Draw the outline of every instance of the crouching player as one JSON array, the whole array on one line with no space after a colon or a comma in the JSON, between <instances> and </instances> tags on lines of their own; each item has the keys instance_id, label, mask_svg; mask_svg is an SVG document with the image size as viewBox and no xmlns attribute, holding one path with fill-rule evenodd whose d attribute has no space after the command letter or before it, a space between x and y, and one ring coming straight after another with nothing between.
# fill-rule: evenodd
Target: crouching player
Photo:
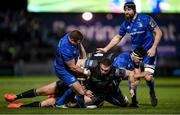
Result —
<instances>
[{"instance_id":1,"label":"crouching player","mask_svg":"<svg viewBox=\"0 0 180 115\"><path fill-rule=\"evenodd\" d=\"M142 74L141 69L140 67L141 63L146 55L147 55L147 51L142 47L136 47L134 51L130 52L125 52L118 55L115 59L113 63L113 66L120 69L124 69L126 72L126 76L128 77L126 77L129 81L130 96L132 97L132 102L130 106L134 107L138 107L138 105L136 97L136 88L139 83L139 79L140 77L144 77L144 74ZM136 75L136 79L135 77Z\"/></svg>"}]
</instances>

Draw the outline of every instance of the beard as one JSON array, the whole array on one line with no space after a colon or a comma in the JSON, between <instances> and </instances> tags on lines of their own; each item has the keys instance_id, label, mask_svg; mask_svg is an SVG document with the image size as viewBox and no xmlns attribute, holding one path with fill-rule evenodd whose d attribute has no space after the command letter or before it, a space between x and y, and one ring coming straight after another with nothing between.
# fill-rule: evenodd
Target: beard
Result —
<instances>
[{"instance_id":1,"label":"beard","mask_svg":"<svg viewBox=\"0 0 180 115\"><path fill-rule=\"evenodd\" d=\"M131 21L133 19L134 15L135 14L131 14L127 13L126 15L125 13L125 18L129 21Z\"/></svg>"}]
</instances>

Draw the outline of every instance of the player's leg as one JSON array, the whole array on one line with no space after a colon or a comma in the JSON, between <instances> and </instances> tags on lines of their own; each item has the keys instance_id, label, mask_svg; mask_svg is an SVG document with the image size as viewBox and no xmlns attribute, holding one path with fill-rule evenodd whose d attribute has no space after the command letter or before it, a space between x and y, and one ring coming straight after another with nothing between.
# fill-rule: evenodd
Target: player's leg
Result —
<instances>
[{"instance_id":1,"label":"player's leg","mask_svg":"<svg viewBox=\"0 0 180 115\"><path fill-rule=\"evenodd\" d=\"M78 104L80 107L81 108L85 108L86 107L84 102L84 98L85 92L82 86L79 82L79 80L78 82L74 75L71 74L67 72L61 72L63 73L58 73L58 76L63 82L64 83L71 88L72 88L72 89L76 94L75 99L76 99Z\"/></svg>"},{"instance_id":2,"label":"player's leg","mask_svg":"<svg viewBox=\"0 0 180 115\"><path fill-rule=\"evenodd\" d=\"M151 102L152 106L157 106L158 100L155 93L154 83L154 79L153 75L150 74L145 76L146 82L150 90L149 89L149 93L151 98Z\"/></svg>"},{"instance_id":3,"label":"player's leg","mask_svg":"<svg viewBox=\"0 0 180 115\"><path fill-rule=\"evenodd\" d=\"M55 106L58 107L64 105L68 99L69 98L73 96L75 96L75 94L71 88L70 88L66 90L62 96L59 96L61 97L57 99L55 103Z\"/></svg>"},{"instance_id":4,"label":"player's leg","mask_svg":"<svg viewBox=\"0 0 180 115\"><path fill-rule=\"evenodd\" d=\"M5 94L4 97L6 100L7 101L11 102L17 100L17 99L28 98L36 97L37 96L50 95L55 93L56 86L56 82L54 82L52 83L47 85L40 88L35 89L31 89L16 95L17 94Z\"/></svg>"},{"instance_id":5,"label":"player's leg","mask_svg":"<svg viewBox=\"0 0 180 115\"><path fill-rule=\"evenodd\" d=\"M71 85L71 87L75 92L77 95L75 96L75 100L76 99L78 104L80 108L85 108L86 106L84 100L85 91L84 90L80 83L78 81L74 83Z\"/></svg>"},{"instance_id":6,"label":"player's leg","mask_svg":"<svg viewBox=\"0 0 180 115\"><path fill-rule=\"evenodd\" d=\"M57 98L51 98L53 97L46 99L40 102L40 101L33 102L28 104L18 103L12 103L8 105L8 108L14 108L27 107L53 107L55 103L56 99Z\"/></svg>"},{"instance_id":7,"label":"player's leg","mask_svg":"<svg viewBox=\"0 0 180 115\"><path fill-rule=\"evenodd\" d=\"M145 77L146 81L147 84L150 90L149 91L151 99L151 102L152 106L156 106L158 102L158 100L155 93L154 79L154 75L153 77L155 69L157 61L157 56L153 57L150 58L150 57L145 58L144 63L145 63L144 66L144 72L146 72L147 73Z\"/></svg>"},{"instance_id":8,"label":"player's leg","mask_svg":"<svg viewBox=\"0 0 180 115\"><path fill-rule=\"evenodd\" d=\"M127 105L129 104L127 96L124 95L120 88L120 84L119 86L120 81L118 80L113 80L112 85L110 87L111 90L110 91L107 95L106 98L106 100L112 104L117 105L123 107L129 106Z\"/></svg>"}]
</instances>

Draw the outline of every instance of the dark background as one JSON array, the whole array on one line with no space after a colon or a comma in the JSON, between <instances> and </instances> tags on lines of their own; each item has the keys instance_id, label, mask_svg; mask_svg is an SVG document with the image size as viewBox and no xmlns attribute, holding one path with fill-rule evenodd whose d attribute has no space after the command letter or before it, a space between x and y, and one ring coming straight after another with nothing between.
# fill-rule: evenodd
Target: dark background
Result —
<instances>
[{"instance_id":1,"label":"dark background","mask_svg":"<svg viewBox=\"0 0 180 115\"><path fill-rule=\"evenodd\" d=\"M103 47L108 44L114 34L117 34L118 29L124 18L123 14L94 13L94 19L88 22L84 21L81 17L81 13L31 13L26 11L27 1L25 0L8 0L4 1L1 1L0 8L0 75L54 75L53 68L53 61L55 54L55 50L58 42L61 36L70 31L74 29L79 29L84 34L85 38L84 43L87 53L94 51L98 47ZM147 14L152 16L156 21L161 29L162 29L163 35L161 42L158 48L158 64L157 68L156 75L161 76L180 76L180 45L179 47L180 39L180 30L178 29L180 25L180 16L178 13L174 14L160 13L162 14ZM129 39L124 38L125 41L109 52L115 52L119 53L123 51L127 51L130 50L130 43ZM112 19L107 19L107 15L112 15Z\"/></svg>"}]
</instances>

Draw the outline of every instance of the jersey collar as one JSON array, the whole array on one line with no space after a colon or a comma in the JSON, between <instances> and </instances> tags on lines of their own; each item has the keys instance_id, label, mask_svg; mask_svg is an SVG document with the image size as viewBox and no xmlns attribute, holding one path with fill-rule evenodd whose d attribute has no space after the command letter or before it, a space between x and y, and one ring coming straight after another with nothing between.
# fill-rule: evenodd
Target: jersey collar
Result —
<instances>
[{"instance_id":1,"label":"jersey collar","mask_svg":"<svg viewBox=\"0 0 180 115\"><path fill-rule=\"evenodd\" d=\"M133 23L137 18L138 14L136 12L132 20Z\"/></svg>"}]
</instances>

